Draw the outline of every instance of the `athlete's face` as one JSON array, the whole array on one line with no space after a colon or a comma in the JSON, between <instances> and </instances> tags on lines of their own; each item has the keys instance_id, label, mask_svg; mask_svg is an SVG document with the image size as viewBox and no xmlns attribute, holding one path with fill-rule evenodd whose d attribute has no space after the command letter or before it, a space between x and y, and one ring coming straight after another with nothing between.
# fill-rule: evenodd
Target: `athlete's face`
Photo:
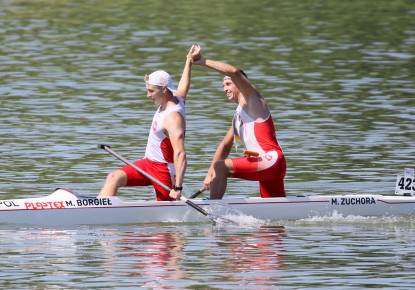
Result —
<instances>
[{"instance_id":1,"label":"athlete's face","mask_svg":"<svg viewBox=\"0 0 415 290\"><path fill-rule=\"evenodd\" d=\"M227 79L226 78L223 82L223 89L229 101L234 101L232 102L238 103L239 90L232 81L233 80Z\"/></svg>"},{"instance_id":2,"label":"athlete's face","mask_svg":"<svg viewBox=\"0 0 415 290\"><path fill-rule=\"evenodd\" d=\"M163 92L163 87L152 85L146 84L147 93L147 97L153 100L153 101L156 105L160 105L161 103L161 101L164 95Z\"/></svg>"}]
</instances>

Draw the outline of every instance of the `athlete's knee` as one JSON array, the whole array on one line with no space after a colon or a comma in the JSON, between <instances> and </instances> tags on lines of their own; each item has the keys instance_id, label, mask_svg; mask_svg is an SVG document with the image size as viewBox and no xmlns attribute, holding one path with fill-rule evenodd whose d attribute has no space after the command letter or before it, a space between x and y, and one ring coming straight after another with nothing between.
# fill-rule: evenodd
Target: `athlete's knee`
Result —
<instances>
[{"instance_id":1,"label":"athlete's knee","mask_svg":"<svg viewBox=\"0 0 415 290\"><path fill-rule=\"evenodd\" d=\"M225 161L226 160L220 160L215 162L213 167L216 174L226 174L224 175L229 176L231 172L230 168L227 165Z\"/></svg>"},{"instance_id":2,"label":"athlete's knee","mask_svg":"<svg viewBox=\"0 0 415 290\"><path fill-rule=\"evenodd\" d=\"M263 198L278 197L285 197L285 191L284 184L283 180L273 180L269 181L261 181L259 182L261 195Z\"/></svg>"},{"instance_id":3,"label":"athlete's knee","mask_svg":"<svg viewBox=\"0 0 415 290\"><path fill-rule=\"evenodd\" d=\"M113 185L114 186L118 187L125 186L127 181L126 175L124 171L120 170L116 170L116 171L109 173L107 177L106 182Z\"/></svg>"}]
</instances>

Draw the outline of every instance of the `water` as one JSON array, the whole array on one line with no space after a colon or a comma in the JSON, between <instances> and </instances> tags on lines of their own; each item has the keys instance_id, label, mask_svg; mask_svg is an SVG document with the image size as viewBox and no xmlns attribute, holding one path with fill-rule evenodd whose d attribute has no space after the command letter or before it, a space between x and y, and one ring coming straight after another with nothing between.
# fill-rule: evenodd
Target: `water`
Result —
<instances>
[{"instance_id":1,"label":"water","mask_svg":"<svg viewBox=\"0 0 415 290\"><path fill-rule=\"evenodd\" d=\"M286 180L287 194L377 193L393 194L396 175L406 167L414 167L415 114L415 4L411 1L338 1L209 1L208 7L203 1L31 1L4 1L0 3L0 150L1 154L0 181L1 199L40 196L50 193L58 186L68 187L80 193L94 195L99 192L107 173L122 166L121 162L96 146L101 143L108 144L127 159L134 160L143 156L151 118L156 108L145 96L143 76L157 69L164 69L172 74L174 82L178 83L189 46L194 43L202 44L205 57L226 61L244 70L266 99L276 122L277 136L285 152L288 168ZM189 288L206 287L231 289L304 288L358 289L363 287L408 289L413 282L414 255L413 224L410 217L392 218L386 220L339 217L327 217L319 220L249 224L244 227L229 228L206 224L136 225L132 226L59 228L17 228L11 225L0 226L2 258L0 265L1 288L117 288L133 286L152 288ZM188 168L185 179L188 196L200 188L215 149L229 128L235 105L227 102L221 87L221 76L215 72L195 65L186 109L188 115L186 141ZM232 179L226 195L259 195L258 184ZM119 195L126 199L153 199L152 191L147 189L122 189ZM233 157L242 153L233 151Z\"/></svg>"},{"instance_id":2,"label":"water","mask_svg":"<svg viewBox=\"0 0 415 290\"><path fill-rule=\"evenodd\" d=\"M151 289L326 289L398 288L409 289L413 286L415 269L414 224L411 220L399 219L377 220L366 218L345 218L332 217L318 220L307 220L271 225L244 228L234 227L223 228L188 224L93 227L83 227L64 229L26 228L4 228L0 233L2 250L0 268L3 287L24 289L40 287L46 289L53 288L76 289L140 287Z\"/></svg>"}]
</instances>

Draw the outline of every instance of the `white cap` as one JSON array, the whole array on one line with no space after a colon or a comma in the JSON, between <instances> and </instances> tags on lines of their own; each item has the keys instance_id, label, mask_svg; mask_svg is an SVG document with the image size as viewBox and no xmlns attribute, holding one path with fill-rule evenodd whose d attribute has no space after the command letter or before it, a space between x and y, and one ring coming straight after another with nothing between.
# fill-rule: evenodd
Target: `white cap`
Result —
<instances>
[{"instance_id":1,"label":"white cap","mask_svg":"<svg viewBox=\"0 0 415 290\"><path fill-rule=\"evenodd\" d=\"M172 80L170 75L166 72L162 70L160 70L152 73L147 77L146 78L146 84L150 85L161 86L165 86L174 94L175 94L179 91L172 85Z\"/></svg>"}]
</instances>

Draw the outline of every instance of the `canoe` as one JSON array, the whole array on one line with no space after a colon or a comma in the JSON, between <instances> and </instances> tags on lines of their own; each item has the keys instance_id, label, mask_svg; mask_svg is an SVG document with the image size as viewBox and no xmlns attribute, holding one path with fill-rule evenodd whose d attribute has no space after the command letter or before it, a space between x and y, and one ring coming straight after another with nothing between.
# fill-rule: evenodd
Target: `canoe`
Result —
<instances>
[{"instance_id":1,"label":"canoe","mask_svg":"<svg viewBox=\"0 0 415 290\"><path fill-rule=\"evenodd\" d=\"M126 224L164 222L210 222L210 219L203 215L182 201L150 201L146 200L124 201L118 197L105 197L99 198L79 195L66 188L58 188L51 195L35 198L0 200L0 223L8 223L42 225L75 225ZM332 216L336 214L344 216L354 215L359 216L391 216L415 213L415 197L411 196L358 194L354 195L300 196L289 196L282 198L238 197L231 197L218 200L192 199L193 203L202 208L209 213L235 217L242 216L263 220L295 220L316 217Z\"/></svg>"}]
</instances>

